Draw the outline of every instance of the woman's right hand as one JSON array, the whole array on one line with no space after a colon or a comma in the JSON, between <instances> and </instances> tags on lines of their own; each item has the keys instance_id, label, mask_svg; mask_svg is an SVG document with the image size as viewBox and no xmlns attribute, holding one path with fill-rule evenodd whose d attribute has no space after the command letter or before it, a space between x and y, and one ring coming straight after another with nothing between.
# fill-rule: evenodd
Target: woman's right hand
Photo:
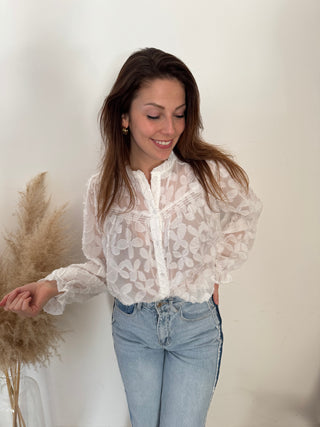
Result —
<instances>
[{"instance_id":1,"label":"woman's right hand","mask_svg":"<svg viewBox=\"0 0 320 427\"><path fill-rule=\"evenodd\" d=\"M34 317L39 314L46 303L53 297L59 294L56 281L48 281L44 280L44 281L30 283L21 287L15 289L5 296L3 298L0 302L0 307L4 307L4 310L13 312L26 317Z\"/></svg>"}]
</instances>

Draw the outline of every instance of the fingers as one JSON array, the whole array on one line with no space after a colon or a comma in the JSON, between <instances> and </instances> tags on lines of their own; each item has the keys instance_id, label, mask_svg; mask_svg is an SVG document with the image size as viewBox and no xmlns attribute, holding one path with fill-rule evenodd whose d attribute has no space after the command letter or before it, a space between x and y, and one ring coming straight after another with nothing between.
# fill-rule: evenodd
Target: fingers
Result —
<instances>
[{"instance_id":1,"label":"fingers","mask_svg":"<svg viewBox=\"0 0 320 427\"><path fill-rule=\"evenodd\" d=\"M215 304L218 305L219 305L219 295L216 293L214 293L213 298Z\"/></svg>"},{"instance_id":2,"label":"fingers","mask_svg":"<svg viewBox=\"0 0 320 427\"><path fill-rule=\"evenodd\" d=\"M16 288L16 289L12 291L8 294L4 296L0 303L0 306L7 306L11 304L15 299L17 296L23 292L23 288Z\"/></svg>"},{"instance_id":3,"label":"fingers","mask_svg":"<svg viewBox=\"0 0 320 427\"><path fill-rule=\"evenodd\" d=\"M32 298L29 291L23 291L25 292L16 293L14 292L8 296L6 303L3 308L7 311L10 311L19 314L23 316L28 316L33 315L33 311L31 307L31 304Z\"/></svg>"},{"instance_id":4,"label":"fingers","mask_svg":"<svg viewBox=\"0 0 320 427\"><path fill-rule=\"evenodd\" d=\"M22 286L21 286L15 289L3 297L1 301L0 302L0 308L1 306L3 307L7 305L12 303L17 296L17 295L22 293L23 292L27 291L32 295L34 294L37 288L38 284L38 282L33 282Z\"/></svg>"},{"instance_id":5,"label":"fingers","mask_svg":"<svg viewBox=\"0 0 320 427\"><path fill-rule=\"evenodd\" d=\"M43 305L39 299L39 295L37 295L37 290L40 286L38 282L33 282L15 289L8 294L4 296L0 302L0 307L3 307L4 310L14 312L24 317L33 317L40 313Z\"/></svg>"},{"instance_id":6,"label":"fingers","mask_svg":"<svg viewBox=\"0 0 320 427\"><path fill-rule=\"evenodd\" d=\"M214 286L214 290L213 299L215 304L218 305L219 305L219 284L215 283Z\"/></svg>"},{"instance_id":7,"label":"fingers","mask_svg":"<svg viewBox=\"0 0 320 427\"><path fill-rule=\"evenodd\" d=\"M21 316L26 317L32 317L36 316L39 312L38 308L34 305L32 305L32 297L27 297L22 304L21 311L17 312L16 313Z\"/></svg>"},{"instance_id":8,"label":"fingers","mask_svg":"<svg viewBox=\"0 0 320 427\"><path fill-rule=\"evenodd\" d=\"M15 289L15 290L4 296L0 303L0 306L4 306L11 303L17 295L19 293L18 289Z\"/></svg>"},{"instance_id":9,"label":"fingers","mask_svg":"<svg viewBox=\"0 0 320 427\"><path fill-rule=\"evenodd\" d=\"M14 291L8 295L7 301L5 306L4 307L5 310L9 311L13 311L20 310L22 304L27 297L29 297L29 293L25 292L18 292Z\"/></svg>"},{"instance_id":10,"label":"fingers","mask_svg":"<svg viewBox=\"0 0 320 427\"><path fill-rule=\"evenodd\" d=\"M4 296L0 302L0 306L4 306L6 303L8 296Z\"/></svg>"}]
</instances>

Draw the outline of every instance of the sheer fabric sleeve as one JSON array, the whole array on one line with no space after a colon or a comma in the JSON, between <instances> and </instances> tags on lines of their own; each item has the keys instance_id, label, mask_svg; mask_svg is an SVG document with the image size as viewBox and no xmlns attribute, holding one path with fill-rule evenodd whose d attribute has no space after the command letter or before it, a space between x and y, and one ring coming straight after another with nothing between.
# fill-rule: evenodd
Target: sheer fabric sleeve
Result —
<instances>
[{"instance_id":1,"label":"sheer fabric sleeve","mask_svg":"<svg viewBox=\"0 0 320 427\"><path fill-rule=\"evenodd\" d=\"M102 233L97 224L96 217L97 204L96 203L96 186L97 176L93 176L89 181L84 204L84 219L82 243L83 252L88 262L80 264L73 264L67 267L55 270L44 279L49 280L56 280L59 292L63 292L50 300L44 307L45 312L56 315L63 313L66 304L74 302L83 302L91 297L107 290L106 285L106 263L102 246Z\"/></svg>"},{"instance_id":2,"label":"sheer fabric sleeve","mask_svg":"<svg viewBox=\"0 0 320 427\"><path fill-rule=\"evenodd\" d=\"M217 206L220 213L220 227L221 231L217 246L216 271L216 283L220 284L232 282L232 278L230 272L240 267L246 260L249 252L254 242L258 219L262 210L262 204L251 188L247 191L240 186L238 182L234 181L226 169L220 166L219 171L220 184L226 197L227 201L217 201Z\"/></svg>"}]
</instances>

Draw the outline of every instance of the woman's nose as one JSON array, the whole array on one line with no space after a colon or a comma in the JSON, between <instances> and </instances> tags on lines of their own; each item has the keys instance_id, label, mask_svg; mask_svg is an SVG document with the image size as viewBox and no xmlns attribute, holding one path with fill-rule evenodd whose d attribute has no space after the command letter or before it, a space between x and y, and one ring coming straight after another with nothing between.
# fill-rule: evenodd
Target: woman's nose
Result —
<instances>
[{"instance_id":1,"label":"woman's nose","mask_svg":"<svg viewBox=\"0 0 320 427\"><path fill-rule=\"evenodd\" d=\"M169 136L173 136L175 132L175 129L173 121L171 118L169 118L165 120L163 127L163 132L164 134Z\"/></svg>"}]
</instances>

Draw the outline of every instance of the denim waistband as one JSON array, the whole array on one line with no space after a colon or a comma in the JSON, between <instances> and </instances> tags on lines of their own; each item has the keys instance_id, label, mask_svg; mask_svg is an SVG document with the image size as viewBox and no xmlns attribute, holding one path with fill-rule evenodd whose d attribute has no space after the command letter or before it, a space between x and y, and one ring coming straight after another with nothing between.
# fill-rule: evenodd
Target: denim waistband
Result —
<instances>
[{"instance_id":1,"label":"denim waistband","mask_svg":"<svg viewBox=\"0 0 320 427\"><path fill-rule=\"evenodd\" d=\"M115 298L114 297L115 302L118 306L127 308L131 307L129 308L133 309L135 305L138 311L139 310L144 307L150 309L155 309L167 304L170 304L178 306L182 304L187 302L188 301L182 299L179 297L169 297L164 299L153 302L148 303L146 302L140 302L129 305L126 305L122 303L119 299ZM212 296L210 299L213 300Z\"/></svg>"},{"instance_id":2,"label":"denim waistband","mask_svg":"<svg viewBox=\"0 0 320 427\"><path fill-rule=\"evenodd\" d=\"M138 308L143 307L152 308L159 307L165 304L178 304L185 303L186 301L178 297L169 297L164 299L149 303L141 302L142 303L137 303Z\"/></svg>"}]
</instances>

